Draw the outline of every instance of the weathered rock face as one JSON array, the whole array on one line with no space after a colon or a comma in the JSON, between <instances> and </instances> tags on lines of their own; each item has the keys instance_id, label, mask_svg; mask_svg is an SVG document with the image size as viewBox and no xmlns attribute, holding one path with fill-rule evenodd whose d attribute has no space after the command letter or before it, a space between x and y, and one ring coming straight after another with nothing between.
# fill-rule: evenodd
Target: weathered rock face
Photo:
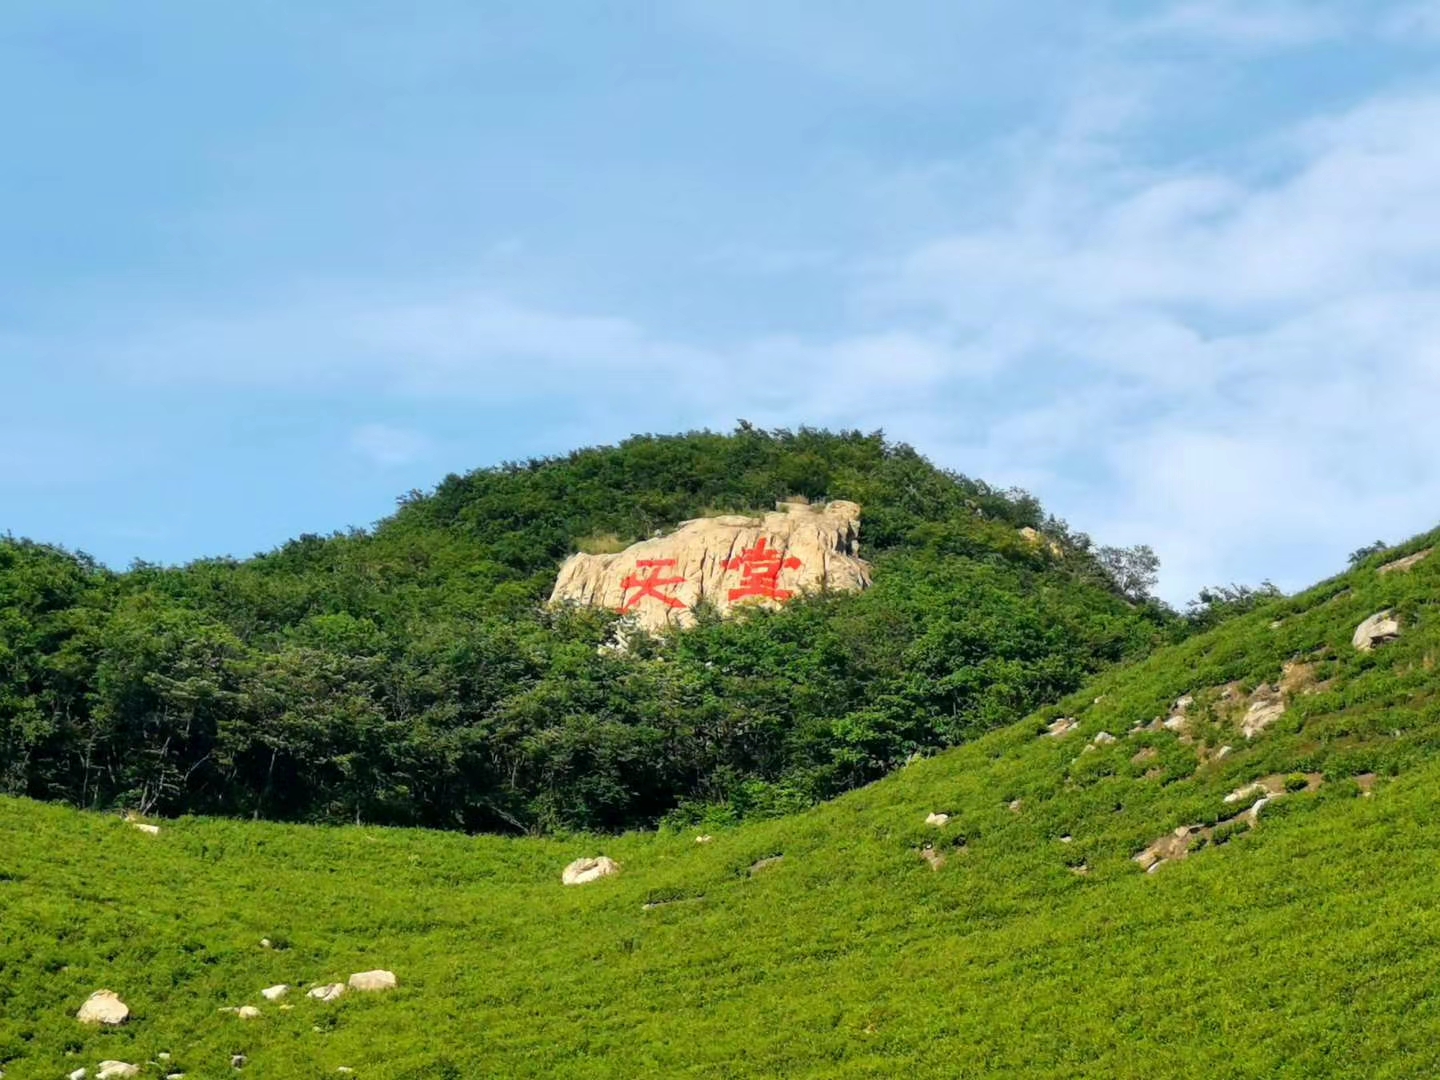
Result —
<instances>
[{"instance_id":1,"label":"weathered rock face","mask_svg":"<svg viewBox=\"0 0 1440 1080\"><path fill-rule=\"evenodd\" d=\"M728 515L687 521L670 534L641 542L613 555L574 554L562 565L550 602L609 608L634 617L642 629L653 630L692 625L694 608L704 601L723 615L746 604L775 607L804 592L828 590L859 591L870 585L870 566L858 557L859 505L836 500L818 508L794 502L761 516Z\"/></svg>"}]
</instances>

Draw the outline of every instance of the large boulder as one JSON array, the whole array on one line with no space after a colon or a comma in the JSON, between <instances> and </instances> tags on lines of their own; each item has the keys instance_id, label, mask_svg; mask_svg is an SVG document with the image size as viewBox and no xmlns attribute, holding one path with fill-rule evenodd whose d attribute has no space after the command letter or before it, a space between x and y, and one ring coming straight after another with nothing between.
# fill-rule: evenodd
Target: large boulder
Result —
<instances>
[{"instance_id":1,"label":"large boulder","mask_svg":"<svg viewBox=\"0 0 1440 1080\"><path fill-rule=\"evenodd\" d=\"M362 992L372 992L392 989L397 986L396 976L388 970L378 969L365 972L355 973L350 976L348 984L351 989Z\"/></svg>"},{"instance_id":2,"label":"large boulder","mask_svg":"<svg viewBox=\"0 0 1440 1080\"><path fill-rule=\"evenodd\" d=\"M853 502L837 501L815 507L799 502L783 503L776 511L757 516L729 515L695 519L682 523L674 532L632 545L615 555L574 554L562 565L550 599L553 604L567 603L612 609L633 618L640 627L651 630L694 624L694 608L703 602L723 615L745 605L776 607L805 592L829 590L858 591L870 586L870 566L858 557L859 506Z\"/></svg>"},{"instance_id":3,"label":"large boulder","mask_svg":"<svg viewBox=\"0 0 1440 1080\"><path fill-rule=\"evenodd\" d=\"M124 1023L130 1017L130 1010L114 991L103 989L92 994L81 1007L76 1015L76 1019L86 1024L117 1025Z\"/></svg>"},{"instance_id":4,"label":"large boulder","mask_svg":"<svg viewBox=\"0 0 1440 1080\"><path fill-rule=\"evenodd\" d=\"M97 1080L127 1080L140 1074L140 1068L136 1065L120 1061L106 1060L99 1063L96 1074Z\"/></svg>"},{"instance_id":5,"label":"large boulder","mask_svg":"<svg viewBox=\"0 0 1440 1080\"><path fill-rule=\"evenodd\" d=\"M576 859L565 867L562 873L562 883L567 886L585 884L619 873L620 867L613 859L603 856Z\"/></svg>"},{"instance_id":6,"label":"large boulder","mask_svg":"<svg viewBox=\"0 0 1440 1080\"><path fill-rule=\"evenodd\" d=\"M1400 635L1400 623L1390 608L1369 617L1357 627L1351 642L1358 651L1370 652L1377 646L1397 639Z\"/></svg>"}]
</instances>

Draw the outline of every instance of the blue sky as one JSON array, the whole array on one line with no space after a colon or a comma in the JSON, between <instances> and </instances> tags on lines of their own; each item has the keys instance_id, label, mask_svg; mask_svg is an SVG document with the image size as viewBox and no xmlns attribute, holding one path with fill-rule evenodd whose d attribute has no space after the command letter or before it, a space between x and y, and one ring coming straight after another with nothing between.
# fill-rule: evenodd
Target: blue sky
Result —
<instances>
[{"instance_id":1,"label":"blue sky","mask_svg":"<svg viewBox=\"0 0 1440 1080\"><path fill-rule=\"evenodd\" d=\"M263 2L8 0L0 31L0 529L81 548L114 565L262 551L293 535L368 524L447 473L647 432L752 422L882 428L950 468L1034 491L1051 510L1105 543L1151 542L1164 560L1162 593L1179 604L1206 583L1268 579L1293 589L1340 568L1348 551L1375 538L1397 540L1440 521L1440 0L1177 0L1005 3L695 0L661 3Z\"/></svg>"}]
</instances>

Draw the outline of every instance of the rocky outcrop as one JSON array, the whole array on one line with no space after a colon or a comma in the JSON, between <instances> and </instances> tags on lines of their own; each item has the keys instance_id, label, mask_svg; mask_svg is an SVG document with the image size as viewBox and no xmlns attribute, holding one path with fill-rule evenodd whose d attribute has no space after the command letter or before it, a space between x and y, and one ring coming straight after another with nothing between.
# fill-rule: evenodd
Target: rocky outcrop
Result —
<instances>
[{"instance_id":1,"label":"rocky outcrop","mask_svg":"<svg viewBox=\"0 0 1440 1080\"><path fill-rule=\"evenodd\" d=\"M567 886L585 884L619 873L621 867L613 860L604 856L576 859L562 870L562 884Z\"/></svg>"},{"instance_id":2,"label":"rocky outcrop","mask_svg":"<svg viewBox=\"0 0 1440 1080\"><path fill-rule=\"evenodd\" d=\"M1431 555L1434 549L1430 548L1414 554L1385 564L1378 568L1377 574L1382 575L1399 572L1407 572Z\"/></svg>"},{"instance_id":3,"label":"rocky outcrop","mask_svg":"<svg viewBox=\"0 0 1440 1080\"><path fill-rule=\"evenodd\" d=\"M1362 652L1370 652L1377 646L1397 639L1400 635L1400 625L1392 609L1387 609L1369 617L1357 627L1352 639L1353 647Z\"/></svg>"},{"instance_id":4,"label":"rocky outcrop","mask_svg":"<svg viewBox=\"0 0 1440 1080\"><path fill-rule=\"evenodd\" d=\"M1062 738L1079 725L1078 719L1066 717L1061 717L1051 722L1041 737Z\"/></svg>"},{"instance_id":5,"label":"rocky outcrop","mask_svg":"<svg viewBox=\"0 0 1440 1080\"><path fill-rule=\"evenodd\" d=\"M837 501L815 507L799 502L781 504L778 510L758 516L728 515L685 521L672 533L638 543L614 555L574 554L562 565L550 601L606 608L631 616L644 630L693 625L696 605L707 604L723 615L746 605L776 607L803 593L828 590L858 591L870 586L870 566L857 556L861 508L853 502Z\"/></svg>"},{"instance_id":6,"label":"rocky outcrop","mask_svg":"<svg viewBox=\"0 0 1440 1080\"><path fill-rule=\"evenodd\" d=\"M76 1015L76 1019L86 1024L117 1025L124 1023L130 1016L130 1009L112 990L102 989L92 994L81 1007Z\"/></svg>"}]
</instances>

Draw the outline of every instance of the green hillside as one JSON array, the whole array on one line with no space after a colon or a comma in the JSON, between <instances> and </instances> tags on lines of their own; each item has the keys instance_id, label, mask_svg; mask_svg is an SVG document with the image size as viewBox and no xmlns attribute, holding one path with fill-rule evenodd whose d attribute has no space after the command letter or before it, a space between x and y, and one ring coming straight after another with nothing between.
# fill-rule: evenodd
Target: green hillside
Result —
<instances>
[{"instance_id":1,"label":"green hillside","mask_svg":"<svg viewBox=\"0 0 1440 1080\"><path fill-rule=\"evenodd\" d=\"M0 537L0 793L104 807L298 821L413 825L506 833L650 826L669 814L722 821L792 811L880 777L914 754L958 744L1074 690L1098 670L1186 631L1174 614L1144 599L1145 562L1072 533L1028 496L937 469L910 448L859 433L741 429L734 433L654 437L446 478L432 493L407 495L396 513L369 531L299 538L264 556L112 572L61 549ZM597 648L612 637L614 613L547 609L559 562L579 548L616 548L706 512L767 510L786 496L854 500L865 508L860 537L876 586L860 597L817 597L775 613L705 624L668 643L641 642L625 657ZM1019 534L1025 526L1045 532L1040 543Z\"/></svg>"},{"instance_id":2,"label":"green hillside","mask_svg":"<svg viewBox=\"0 0 1440 1080\"><path fill-rule=\"evenodd\" d=\"M1440 1070L1440 893L1435 886L1440 834L1440 555L1382 574L1379 565L1440 541L1435 533L1321 585L1106 673L1050 708L806 812L717 829L700 845L694 829L538 838L466 837L455 833L179 819L146 836L118 817L16 799L0 800L0 1056L7 1080L52 1079L107 1058L142 1064L145 1075L229 1076L237 1053L245 1076L395 1078L645 1077L1412 1078ZM398 974L399 989L322 1004L296 992L289 1011L259 998L262 986L329 982L378 966ZM90 992L116 989L135 1012L128 1025L102 1033L71 1019ZM604 853L622 864L619 876L567 889L559 872L573 858ZM1400 637L1363 653L1350 640L1359 623L1386 608L1398 614ZM1260 793L1226 803L1227 794L1272 776L1279 791L1250 827L1240 816ZM1153 840L1196 826L1153 874L1134 860ZM248 1004L262 1009L251 1022L216 1010ZM1066 717L1079 724L1059 738L1045 733ZM1163 725L1187 695L1184 724ZM1271 721L1247 741L1240 724Z\"/></svg>"}]
</instances>

